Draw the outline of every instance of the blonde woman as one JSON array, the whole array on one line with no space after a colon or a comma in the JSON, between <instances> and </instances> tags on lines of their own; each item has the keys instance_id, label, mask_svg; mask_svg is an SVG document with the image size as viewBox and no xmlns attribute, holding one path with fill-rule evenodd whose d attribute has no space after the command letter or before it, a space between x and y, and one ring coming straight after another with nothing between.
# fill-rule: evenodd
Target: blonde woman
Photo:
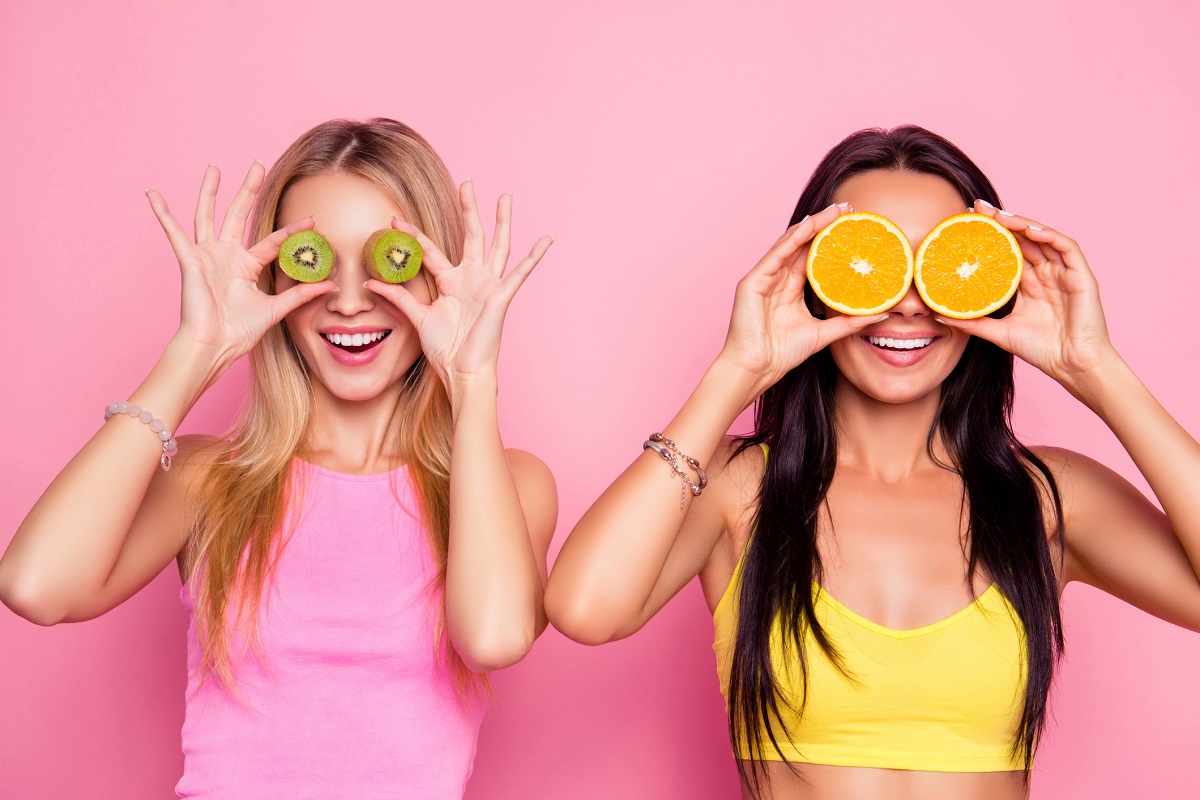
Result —
<instances>
[{"instance_id":1,"label":"blonde woman","mask_svg":"<svg viewBox=\"0 0 1200 800\"><path fill-rule=\"evenodd\" d=\"M181 596L189 611L187 708L182 737L186 765L176 792L182 797L461 797L470 773L487 691L485 673L520 661L546 624L542 604L546 552L557 514L553 477L535 456L503 447L497 424L497 355L506 307L552 242L546 237L508 271L511 198L502 196L488 249L470 181L457 192L442 161L419 135L399 122L327 122L302 135L268 172L256 161L218 228L214 220L219 171L206 170L190 238L155 191L147 195L181 265L181 324L147 378L128 398L107 408L109 418L41 496L0 560L0 598L19 615L42 625L91 619L124 602L175 559L184 583ZM254 374L247 412L227 437L171 437L194 403L234 361L249 352ZM389 226L416 236L425 248L424 266L417 278L399 286L368 279L362 253L366 238ZM275 264L283 239L308 228L323 234L336 253L332 275L318 283L296 283Z\"/></svg>"}]
</instances>

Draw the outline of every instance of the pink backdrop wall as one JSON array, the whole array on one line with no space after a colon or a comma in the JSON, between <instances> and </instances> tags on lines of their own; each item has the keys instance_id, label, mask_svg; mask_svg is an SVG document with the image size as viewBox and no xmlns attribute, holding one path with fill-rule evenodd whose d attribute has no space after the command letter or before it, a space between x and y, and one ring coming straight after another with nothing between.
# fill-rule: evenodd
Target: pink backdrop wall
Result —
<instances>
[{"instance_id":1,"label":"pink backdrop wall","mask_svg":"<svg viewBox=\"0 0 1200 800\"><path fill-rule=\"evenodd\" d=\"M514 305L504 341L502 411L506 443L535 451L555 469L562 498L556 549L586 506L678 407L722 341L735 282L782 229L804 181L825 149L855 128L917 121L966 148L991 177L1009 205L1080 239L1100 279L1114 341L1148 385L1190 430L1200 432L1192 299L1200 295L1194 239L1199 214L1198 7L1189 2L960 3L764 3L732 13L726 3L490 3L292 2L176 4L116 0L105 4L6 3L0 14L0 87L6 350L0 399L0 547L45 486L101 421L101 407L138 384L178 321L176 265L140 190L153 185L189 220L202 169L211 160L234 182L255 156L269 163L304 129L329 117L387 115L410 122L436 145L457 178L474 177L487 205L504 189L515 192L517 247L550 232L559 242ZM501 701L485 722L469 798L716 798L736 792L711 653L711 621L693 584L641 633L621 643L589 650L549 630L525 662L495 677ZM169 796L181 769L185 618L170 569L124 606L93 622L42 630L0 608L0 798L155 798ZM1073 587L1066 595L1069 655L1055 697L1056 719L1035 772L1034 798L1197 797L1193 760L1200 733L1200 637L1164 624L1095 591ZM1110 432L1056 385L1024 368L1019 375L1018 429L1028 440L1077 448L1144 484ZM185 432L223 430L237 409L245 374L235 370L208 394L182 427Z\"/></svg>"}]
</instances>

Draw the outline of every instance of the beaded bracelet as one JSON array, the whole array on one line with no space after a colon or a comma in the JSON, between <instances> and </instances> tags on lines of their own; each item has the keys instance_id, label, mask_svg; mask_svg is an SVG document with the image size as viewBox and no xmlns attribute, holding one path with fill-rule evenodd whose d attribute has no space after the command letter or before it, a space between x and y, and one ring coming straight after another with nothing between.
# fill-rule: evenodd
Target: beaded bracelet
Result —
<instances>
[{"instance_id":1,"label":"beaded bracelet","mask_svg":"<svg viewBox=\"0 0 1200 800\"><path fill-rule=\"evenodd\" d=\"M107 406L105 410L105 422L115 415L127 415L149 426L162 443L163 452L159 462L164 471L169 471L173 459L178 451L177 441L162 421L154 417L153 413L127 401L115 401Z\"/></svg>"},{"instance_id":2,"label":"beaded bracelet","mask_svg":"<svg viewBox=\"0 0 1200 800\"><path fill-rule=\"evenodd\" d=\"M643 449L652 449L670 465L673 474L682 480L680 505L681 509L685 508L686 493L690 490L693 496L699 496L708 483L708 478L705 472L694 458L683 454L679 451L674 441L665 437L660 433L654 433L643 443ZM676 456L684 460L687 464L698 476L698 482L693 482L676 461Z\"/></svg>"}]
</instances>

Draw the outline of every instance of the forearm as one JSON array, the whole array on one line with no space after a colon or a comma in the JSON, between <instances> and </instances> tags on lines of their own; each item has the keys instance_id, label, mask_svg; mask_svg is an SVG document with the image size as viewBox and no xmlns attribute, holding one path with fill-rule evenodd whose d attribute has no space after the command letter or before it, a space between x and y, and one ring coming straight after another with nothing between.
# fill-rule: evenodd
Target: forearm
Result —
<instances>
[{"instance_id":1,"label":"forearm","mask_svg":"<svg viewBox=\"0 0 1200 800\"><path fill-rule=\"evenodd\" d=\"M543 625L543 579L532 546L524 512L499 433L494 377L466 382L452 381L454 422L450 484L449 546L446 585L446 603L449 631L458 652L472 669L482 672L502 668L523 658Z\"/></svg>"},{"instance_id":2,"label":"forearm","mask_svg":"<svg viewBox=\"0 0 1200 800\"><path fill-rule=\"evenodd\" d=\"M158 467L163 448L160 438L144 423L120 414L105 423L55 479L27 515L0 561L0 598L15 609L21 605L37 615L44 610L53 617L70 605L73 597L86 596L104 586L118 558L127 535ZM128 399L153 413L172 433L205 388L216 378L215 361L181 337L174 338L140 387ZM98 398L96 406L98 418L105 402L114 398Z\"/></svg>"},{"instance_id":3,"label":"forearm","mask_svg":"<svg viewBox=\"0 0 1200 800\"><path fill-rule=\"evenodd\" d=\"M604 641L619 635L640 621L694 500L691 491L684 492L680 508L682 482L656 452L645 449L579 520L557 558L546 596L555 626L584 641ZM709 369L680 411L662 432L676 443L681 452L694 458L706 469L718 469L712 461L728 428L757 395L750 376L719 358ZM637 448L642 442L629 442L631 448Z\"/></svg>"},{"instance_id":4,"label":"forearm","mask_svg":"<svg viewBox=\"0 0 1200 800\"><path fill-rule=\"evenodd\" d=\"M1116 435L1156 495L1190 561L1194 572L1200 577L1200 473L1200 445L1164 408L1120 357L1116 356L1092 373L1081 378L1068 388L1100 417Z\"/></svg>"}]
</instances>

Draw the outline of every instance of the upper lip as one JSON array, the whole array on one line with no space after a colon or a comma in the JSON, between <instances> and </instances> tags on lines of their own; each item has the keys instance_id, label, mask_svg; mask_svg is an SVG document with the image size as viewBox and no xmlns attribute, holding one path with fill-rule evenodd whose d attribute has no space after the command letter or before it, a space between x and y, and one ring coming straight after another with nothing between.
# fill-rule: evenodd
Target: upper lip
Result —
<instances>
[{"instance_id":1,"label":"upper lip","mask_svg":"<svg viewBox=\"0 0 1200 800\"><path fill-rule=\"evenodd\" d=\"M889 338L903 340L933 338L938 338L941 334L932 332L892 331L864 331L863 335L870 337L881 338Z\"/></svg>"},{"instance_id":2,"label":"upper lip","mask_svg":"<svg viewBox=\"0 0 1200 800\"><path fill-rule=\"evenodd\" d=\"M339 325L325 327L318 330L320 334L347 334L351 335L358 334L365 334L393 330L389 327L383 326L358 327Z\"/></svg>"}]
</instances>

